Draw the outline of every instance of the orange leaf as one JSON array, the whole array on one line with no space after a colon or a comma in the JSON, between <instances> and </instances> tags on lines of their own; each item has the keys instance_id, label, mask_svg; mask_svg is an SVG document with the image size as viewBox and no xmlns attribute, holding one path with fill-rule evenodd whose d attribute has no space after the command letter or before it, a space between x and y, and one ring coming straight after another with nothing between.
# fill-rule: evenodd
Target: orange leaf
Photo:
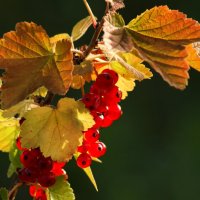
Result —
<instances>
[{"instance_id":1,"label":"orange leaf","mask_svg":"<svg viewBox=\"0 0 200 200\"><path fill-rule=\"evenodd\" d=\"M189 44L196 41L200 40L200 25L194 20L186 18L186 15L176 10L171 10L166 6L162 6L156 7L146 11L135 19L130 22L126 27L127 32L129 33L132 38L134 48L137 50L142 59L150 63L150 64L163 78L166 81L171 85L179 89L184 89L188 82L189 74L188 76L189 65L185 58L188 56L185 46L182 44Z\"/></svg>"},{"instance_id":2,"label":"orange leaf","mask_svg":"<svg viewBox=\"0 0 200 200\"><path fill-rule=\"evenodd\" d=\"M43 28L33 23L21 22L16 25L16 31L12 31L4 34L4 38L0 40L0 68L5 69L5 74L3 78L2 95L2 108L8 108L26 98L31 93L43 85L49 90L54 93L64 95L69 88L72 78L72 71L73 69L71 47L71 43L67 37L62 35L57 41L52 44L47 34Z\"/></svg>"},{"instance_id":3,"label":"orange leaf","mask_svg":"<svg viewBox=\"0 0 200 200\"><path fill-rule=\"evenodd\" d=\"M187 46L187 50L189 54L187 58L187 62L188 61L190 66L198 71L200 71L200 56L199 56L197 51L193 46L192 44Z\"/></svg>"}]
</instances>

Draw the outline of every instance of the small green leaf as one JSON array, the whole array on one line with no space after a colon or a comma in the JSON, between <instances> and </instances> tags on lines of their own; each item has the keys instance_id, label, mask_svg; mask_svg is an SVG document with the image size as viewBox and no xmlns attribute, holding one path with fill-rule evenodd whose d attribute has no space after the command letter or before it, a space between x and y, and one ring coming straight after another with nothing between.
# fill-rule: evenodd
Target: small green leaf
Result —
<instances>
[{"instance_id":1,"label":"small green leaf","mask_svg":"<svg viewBox=\"0 0 200 200\"><path fill-rule=\"evenodd\" d=\"M87 16L87 17L81 20L73 27L72 34L71 33L73 40L74 41L75 41L79 39L85 34L88 29L92 24L92 20L90 16Z\"/></svg>"},{"instance_id":2,"label":"small green leaf","mask_svg":"<svg viewBox=\"0 0 200 200\"><path fill-rule=\"evenodd\" d=\"M0 196L1 200L9 200L8 195L8 190L5 188L0 188Z\"/></svg>"},{"instance_id":3,"label":"small green leaf","mask_svg":"<svg viewBox=\"0 0 200 200\"><path fill-rule=\"evenodd\" d=\"M48 191L49 195L49 199L52 200L75 200L75 198L72 188L70 186L69 182L66 181L64 177L65 176L61 176L57 178L55 185L51 186Z\"/></svg>"},{"instance_id":4,"label":"small green leaf","mask_svg":"<svg viewBox=\"0 0 200 200\"><path fill-rule=\"evenodd\" d=\"M13 174L14 173L15 173L17 168L22 168L22 163L21 165L20 159L21 151L19 150L18 149L15 144L16 143L14 143L9 153L10 166L9 167L7 173L8 178L10 178Z\"/></svg>"}]
</instances>

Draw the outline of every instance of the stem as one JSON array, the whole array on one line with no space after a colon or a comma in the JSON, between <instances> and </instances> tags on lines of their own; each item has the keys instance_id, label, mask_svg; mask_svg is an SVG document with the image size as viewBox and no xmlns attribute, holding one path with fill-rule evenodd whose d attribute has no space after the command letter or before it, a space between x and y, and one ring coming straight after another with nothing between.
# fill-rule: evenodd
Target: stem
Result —
<instances>
[{"instance_id":1,"label":"stem","mask_svg":"<svg viewBox=\"0 0 200 200\"><path fill-rule=\"evenodd\" d=\"M24 183L18 182L17 184L13 186L13 188L9 191L8 195L8 199L10 200L15 198L13 197L15 197L18 190L23 184Z\"/></svg>"},{"instance_id":2,"label":"stem","mask_svg":"<svg viewBox=\"0 0 200 200\"><path fill-rule=\"evenodd\" d=\"M83 77L81 75L81 88L82 98L85 94L85 92L83 82Z\"/></svg>"},{"instance_id":3,"label":"stem","mask_svg":"<svg viewBox=\"0 0 200 200\"><path fill-rule=\"evenodd\" d=\"M90 53L94 48L95 47L100 34L103 28L104 22L104 16L103 16L98 26L97 27L93 36L88 47L83 54L82 60L83 59L85 59ZM105 15L108 13L109 9L109 3L107 2L105 11Z\"/></svg>"},{"instance_id":4,"label":"stem","mask_svg":"<svg viewBox=\"0 0 200 200\"><path fill-rule=\"evenodd\" d=\"M84 4L85 4L86 8L87 9L89 14L91 17L93 24L94 28L96 28L97 24L96 18L95 17L87 1L88 0L83 0Z\"/></svg>"}]
</instances>

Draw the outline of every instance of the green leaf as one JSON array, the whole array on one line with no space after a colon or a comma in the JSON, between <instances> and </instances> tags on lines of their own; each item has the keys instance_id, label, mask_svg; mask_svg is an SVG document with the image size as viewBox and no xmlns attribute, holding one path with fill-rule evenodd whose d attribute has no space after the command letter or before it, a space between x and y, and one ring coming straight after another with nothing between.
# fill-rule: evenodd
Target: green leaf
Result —
<instances>
[{"instance_id":1,"label":"green leaf","mask_svg":"<svg viewBox=\"0 0 200 200\"><path fill-rule=\"evenodd\" d=\"M54 184L51 188L50 186L48 190L49 199L52 200L75 200L75 198L72 188L71 188L69 183L67 182L63 176L61 176L57 178L55 185Z\"/></svg>"},{"instance_id":2,"label":"green leaf","mask_svg":"<svg viewBox=\"0 0 200 200\"><path fill-rule=\"evenodd\" d=\"M1 109L0 112L0 151L7 152L9 152L12 146L15 141L16 137L18 136L20 131L19 127L19 123L17 119L13 118L4 118L2 115L3 111Z\"/></svg>"},{"instance_id":3,"label":"green leaf","mask_svg":"<svg viewBox=\"0 0 200 200\"><path fill-rule=\"evenodd\" d=\"M40 147L40 149L44 155L46 157L50 156L53 160L60 161L65 161L71 159L77 148L80 142L79 140L82 135L82 131L86 130L94 125L94 121L92 116L90 114L89 110L85 108L84 104L79 101L69 98L63 98L58 102L57 106L58 107L54 109L48 106L35 108L25 114L25 120L21 127L22 131L21 132L22 139L21 140L23 147L30 148L35 148Z\"/></svg>"},{"instance_id":4,"label":"green leaf","mask_svg":"<svg viewBox=\"0 0 200 200\"><path fill-rule=\"evenodd\" d=\"M73 28L72 31L72 35L71 33L73 41L75 41L79 39L85 34L88 29L92 24L93 23L91 18L92 17L88 16L78 22Z\"/></svg>"},{"instance_id":5,"label":"green leaf","mask_svg":"<svg viewBox=\"0 0 200 200\"><path fill-rule=\"evenodd\" d=\"M9 200L8 195L8 190L5 188L0 188L0 194L1 200Z\"/></svg>"},{"instance_id":6,"label":"green leaf","mask_svg":"<svg viewBox=\"0 0 200 200\"><path fill-rule=\"evenodd\" d=\"M15 173L17 168L22 168L22 165L20 161L20 156L22 152L17 148L15 143L14 143L9 153L10 166L9 167L7 173L8 178L10 178L13 174L14 173Z\"/></svg>"}]
</instances>

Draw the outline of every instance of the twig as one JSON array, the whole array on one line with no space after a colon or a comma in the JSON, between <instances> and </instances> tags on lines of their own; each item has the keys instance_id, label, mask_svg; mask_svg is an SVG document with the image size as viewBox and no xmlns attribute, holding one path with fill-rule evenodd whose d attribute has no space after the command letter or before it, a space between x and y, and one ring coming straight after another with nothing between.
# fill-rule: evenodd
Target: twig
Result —
<instances>
[{"instance_id":1,"label":"twig","mask_svg":"<svg viewBox=\"0 0 200 200\"><path fill-rule=\"evenodd\" d=\"M87 1L88 0L83 0L84 3L87 9L89 14L91 17L93 24L94 28L96 28L97 24L97 22L95 17Z\"/></svg>"},{"instance_id":2,"label":"twig","mask_svg":"<svg viewBox=\"0 0 200 200\"><path fill-rule=\"evenodd\" d=\"M83 54L82 60L83 59L85 59L90 53L96 45L96 43L103 28L104 22L104 16L103 16L99 24L96 29L94 34L88 47ZM108 13L109 9L109 3L107 2L105 11L105 15Z\"/></svg>"},{"instance_id":3,"label":"twig","mask_svg":"<svg viewBox=\"0 0 200 200\"><path fill-rule=\"evenodd\" d=\"M17 195L16 194L18 190L23 184L24 183L18 182L17 184L13 186L13 188L9 191L8 195L8 199L10 200L13 199L13 195Z\"/></svg>"}]
</instances>

